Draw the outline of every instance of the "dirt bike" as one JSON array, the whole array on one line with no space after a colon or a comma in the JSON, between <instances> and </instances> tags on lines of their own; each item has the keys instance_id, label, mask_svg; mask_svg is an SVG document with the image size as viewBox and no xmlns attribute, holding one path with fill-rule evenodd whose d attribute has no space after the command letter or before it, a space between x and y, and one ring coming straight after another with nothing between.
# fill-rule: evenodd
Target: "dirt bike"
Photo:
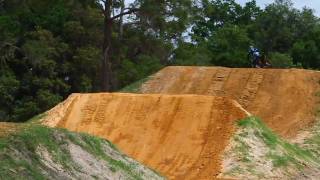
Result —
<instances>
[{"instance_id":1,"label":"dirt bike","mask_svg":"<svg viewBox=\"0 0 320 180\"><path fill-rule=\"evenodd\" d=\"M258 62L258 66L261 68L272 68L272 64L270 62L270 60L269 62L266 58L265 60L259 60Z\"/></svg>"},{"instance_id":2,"label":"dirt bike","mask_svg":"<svg viewBox=\"0 0 320 180\"><path fill-rule=\"evenodd\" d=\"M272 64L270 62L267 58L266 56L262 57L258 57L260 58L258 59L256 64L252 63L252 67L255 68L272 68Z\"/></svg>"}]
</instances>

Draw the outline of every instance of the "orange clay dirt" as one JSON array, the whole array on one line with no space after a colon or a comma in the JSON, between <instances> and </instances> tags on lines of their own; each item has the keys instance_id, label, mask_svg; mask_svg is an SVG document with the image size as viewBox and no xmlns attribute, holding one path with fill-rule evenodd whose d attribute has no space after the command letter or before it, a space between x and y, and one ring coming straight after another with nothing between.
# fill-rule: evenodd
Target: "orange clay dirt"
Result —
<instances>
[{"instance_id":1,"label":"orange clay dirt","mask_svg":"<svg viewBox=\"0 0 320 180\"><path fill-rule=\"evenodd\" d=\"M170 179L214 179L220 173L222 164L221 157L231 137L235 130L235 121L247 117L248 113L235 101L222 97L191 95L161 95L114 94L105 93L101 94L73 94L67 100L48 112L42 123L52 127L62 127L73 131L89 133L109 140L115 144L124 152L130 156L160 172Z\"/></svg>"},{"instance_id":2,"label":"orange clay dirt","mask_svg":"<svg viewBox=\"0 0 320 180\"><path fill-rule=\"evenodd\" d=\"M48 112L43 122L47 125L53 127L63 127L73 131L85 132L105 138L117 145L122 151L141 162L157 170L170 179L215 179L221 170L221 156L235 130L235 121L249 115L243 108L260 117L274 130L284 136L289 137L294 135L301 129L309 125L314 121L316 108L319 99L316 95L320 89L320 73L315 71L292 69L285 70L265 69L235 69L215 67L168 67L155 74L141 89L141 93L152 93L139 95L129 94L73 94L65 101ZM186 94L199 94L197 95L184 95Z\"/></svg>"},{"instance_id":3,"label":"orange clay dirt","mask_svg":"<svg viewBox=\"0 0 320 180\"><path fill-rule=\"evenodd\" d=\"M282 70L278 69L238 69L215 67L167 67L156 74L140 88L142 93L180 94L195 94L204 95L225 96L235 100L241 104L244 109L264 120L267 125L282 136L289 137L296 135L298 131L310 125L315 119L315 114L319 97L315 95L319 92L320 73L316 71L293 69Z\"/></svg>"}]
</instances>

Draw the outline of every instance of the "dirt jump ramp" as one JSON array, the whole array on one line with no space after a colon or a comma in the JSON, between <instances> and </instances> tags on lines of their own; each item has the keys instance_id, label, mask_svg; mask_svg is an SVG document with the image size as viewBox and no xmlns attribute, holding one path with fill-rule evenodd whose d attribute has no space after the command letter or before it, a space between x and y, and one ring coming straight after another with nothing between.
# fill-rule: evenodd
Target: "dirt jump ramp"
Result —
<instances>
[{"instance_id":1,"label":"dirt jump ramp","mask_svg":"<svg viewBox=\"0 0 320 180\"><path fill-rule=\"evenodd\" d=\"M295 135L297 131L309 125L315 120L315 114L319 97L318 93L320 89L320 73L316 71L293 69L282 70L278 69L248 69L213 67L176 67L172 66L163 69L156 74L141 87L141 93L191 94L222 96L228 97L237 101L247 110L251 113L263 119L267 125L281 135L286 137Z\"/></svg>"},{"instance_id":2,"label":"dirt jump ramp","mask_svg":"<svg viewBox=\"0 0 320 180\"><path fill-rule=\"evenodd\" d=\"M132 157L160 172L170 179L214 179L220 173L222 164L222 154L228 144L230 139L236 128L235 121L247 117L248 115L237 102L224 97L219 97L195 95L160 95L156 94L152 95L143 94L139 95L135 94L105 94L73 94L65 101L47 113L43 123L52 127L60 127L79 132L84 132L104 138L109 140L118 146L120 150Z\"/></svg>"}]
</instances>

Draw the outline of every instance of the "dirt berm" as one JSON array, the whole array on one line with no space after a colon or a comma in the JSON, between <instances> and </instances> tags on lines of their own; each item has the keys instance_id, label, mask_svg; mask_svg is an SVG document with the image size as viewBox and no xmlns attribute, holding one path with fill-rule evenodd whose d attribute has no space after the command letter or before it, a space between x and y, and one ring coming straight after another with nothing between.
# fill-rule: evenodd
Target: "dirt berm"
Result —
<instances>
[{"instance_id":1,"label":"dirt berm","mask_svg":"<svg viewBox=\"0 0 320 180\"><path fill-rule=\"evenodd\" d=\"M229 140L235 130L235 121L247 117L248 115L237 102L223 97L204 96L194 95L161 95L111 94L106 93L102 94L73 94L64 102L48 112L43 122L47 125L54 127L62 127L74 131L88 133L108 139L119 147L124 152L130 156L162 173L170 179L213 179L220 173L222 163L221 156L229 142Z\"/></svg>"},{"instance_id":2,"label":"dirt berm","mask_svg":"<svg viewBox=\"0 0 320 180\"><path fill-rule=\"evenodd\" d=\"M316 106L319 101L320 79L320 73L316 71L293 69L279 70L281 69L248 69L213 67L167 67L157 73L141 87L141 93L190 94L225 96L237 101L249 112L263 119L268 126L281 135L287 137L297 134L297 131L311 124L315 119Z\"/></svg>"}]
</instances>

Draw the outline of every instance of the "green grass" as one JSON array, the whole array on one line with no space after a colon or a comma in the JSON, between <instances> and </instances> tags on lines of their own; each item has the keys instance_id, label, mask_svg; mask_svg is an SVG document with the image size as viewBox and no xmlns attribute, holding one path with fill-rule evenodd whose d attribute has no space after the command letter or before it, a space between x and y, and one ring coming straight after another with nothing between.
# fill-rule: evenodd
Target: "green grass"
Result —
<instances>
[{"instance_id":1,"label":"green grass","mask_svg":"<svg viewBox=\"0 0 320 180\"><path fill-rule=\"evenodd\" d=\"M238 156L240 163L235 167L240 167L242 172L237 175L244 174L251 175L257 177L254 172L257 168L249 166L254 165L259 165L255 162L264 162L271 161L273 165L272 171L277 169L284 172L288 176L294 167L296 171L303 173L305 168L318 169L320 168L320 122L316 122L318 123L310 129L305 129L312 135L306 138L303 143L296 144L290 143L278 135L269 128L257 117L250 117L236 122L241 129L239 134L237 134L234 138L236 145L233 150ZM257 144L262 143L263 155L256 159L250 155L254 150L245 143L252 143L257 140ZM318 121L320 118L320 100L318 103L318 107L315 111ZM320 91L314 94L316 99L320 97ZM260 165L263 169L263 164Z\"/></svg>"},{"instance_id":2,"label":"green grass","mask_svg":"<svg viewBox=\"0 0 320 180\"><path fill-rule=\"evenodd\" d=\"M314 163L320 164L319 158L312 153L309 149L305 149L295 144L289 143L280 137L264 124L259 118L254 117L250 117L243 120L238 121L239 126L245 129L252 128L254 131L254 135L262 139L265 144L269 149L269 153L268 153L267 157L271 159L273 163L274 167L283 167L287 166L291 164L296 165L296 167L301 168L301 163L299 163L301 160ZM246 144L240 140L235 141L240 141L239 145L240 149L235 149L238 151L245 157L249 156L248 153L248 147L242 144ZM280 148L282 154L278 154L279 152L275 150ZM315 140L320 143L320 139ZM242 136L238 136L238 138L240 137Z\"/></svg>"},{"instance_id":3,"label":"green grass","mask_svg":"<svg viewBox=\"0 0 320 180\"><path fill-rule=\"evenodd\" d=\"M40 156L36 153L39 146L40 145L46 148L52 156L54 161L62 165L66 168L70 168L71 164L71 157L68 151L60 147L63 145L60 141L58 145L55 135L55 131L59 131L39 125L25 124L19 131L6 137L0 138L0 154L13 148L18 150L22 150L25 152L19 152L22 153L26 152L29 160L31 164L35 167L40 164ZM28 168L28 162L23 165L24 168L30 169L30 173L32 169ZM12 157L16 162L16 158ZM14 167L17 165L13 166Z\"/></svg>"},{"instance_id":4,"label":"green grass","mask_svg":"<svg viewBox=\"0 0 320 180\"><path fill-rule=\"evenodd\" d=\"M47 115L45 113L36 116L24 123L19 125L19 129L16 131L5 136L0 136L0 179L46 179L46 178L42 171L47 168L41 161L42 157L37 153L39 146L45 148L49 153L55 163L61 165L64 169L70 173L80 170L80 167L72 160L70 152L68 148L68 143L73 143L81 147L96 158L104 161L112 172L117 173L121 173L130 179L140 180L142 176L138 170L139 166L144 166L136 162L127 160L125 155L119 152L118 148L109 141L83 133L73 133L65 129L51 128L41 125L39 120L40 120ZM110 155L106 154L106 147L110 147L114 152L111 153L118 153L119 159L116 159ZM150 170L160 177L162 176L151 168ZM136 88L140 85L134 85L137 87L132 86L129 88Z\"/></svg>"},{"instance_id":5,"label":"green grass","mask_svg":"<svg viewBox=\"0 0 320 180\"><path fill-rule=\"evenodd\" d=\"M47 114L46 113L42 113L42 114L37 115L33 117L29 120L28 119L27 123L34 123L39 124L39 120L43 119Z\"/></svg>"},{"instance_id":6,"label":"green grass","mask_svg":"<svg viewBox=\"0 0 320 180\"><path fill-rule=\"evenodd\" d=\"M273 148L279 143L279 139L281 139L265 125L259 118L254 117L250 117L245 119L237 122L240 127L245 127L243 128L249 127L258 129L260 131L256 131L255 134L264 140L265 143L272 148Z\"/></svg>"},{"instance_id":7,"label":"green grass","mask_svg":"<svg viewBox=\"0 0 320 180\"><path fill-rule=\"evenodd\" d=\"M149 77L142 79L135 82L125 87L118 92L129 93L139 93L140 91L141 86L147 81L151 78Z\"/></svg>"},{"instance_id":8,"label":"green grass","mask_svg":"<svg viewBox=\"0 0 320 180\"><path fill-rule=\"evenodd\" d=\"M38 180L42 180L46 178L39 172L41 172L39 168L33 164L30 163L24 160L20 160L14 159L11 157L1 157L0 166L0 179L28 179L25 177L32 177L32 179Z\"/></svg>"},{"instance_id":9,"label":"green grass","mask_svg":"<svg viewBox=\"0 0 320 180\"><path fill-rule=\"evenodd\" d=\"M135 167L136 168L134 164L128 164L120 160L117 160L105 154L105 152L103 149L103 145L107 145L111 147L113 149L117 151L117 147L110 142L84 133L80 133L80 139L76 137L72 137L70 138L72 141L97 157L103 159L109 163L110 167L113 172L121 171L125 172L125 174L129 175L132 179L139 180L141 179L141 176L135 171ZM121 156L125 157L124 155ZM71 136L73 136L72 133Z\"/></svg>"},{"instance_id":10,"label":"green grass","mask_svg":"<svg viewBox=\"0 0 320 180\"><path fill-rule=\"evenodd\" d=\"M6 179L6 177L12 177L12 179L45 179L44 175L40 173L44 166L41 161L41 157L36 153L37 149L40 145L48 150L54 161L55 162L63 166L65 170L71 172L79 168L72 159L69 151L66 145L71 142L78 145L98 159L106 160L105 161L114 173L120 171L132 179L141 180L141 175L137 170L138 163L125 162L125 155L119 153L121 159L116 159L107 155L104 148L108 146L117 152L117 148L108 141L86 134L79 134L70 132L64 129L54 129L36 124L25 124L19 131L8 136L0 138L0 179ZM14 153L13 149L17 149Z\"/></svg>"},{"instance_id":11,"label":"green grass","mask_svg":"<svg viewBox=\"0 0 320 180\"><path fill-rule=\"evenodd\" d=\"M237 144L234 150L239 153L242 162L251 162L250 157L249 148L250 148L246 143L241 140L241 137L245 137L241 134L238 136L237 136L234 138L237 143Z\"/></svg>"},{"instance_id":12,"label":"green grass","mask_svg":"<svg viewBox=\"0 0 320 180\"><path fill-rule=\"evenodd\" d=\"M312 136L305 140L303 145L308 149L310 150L313 155L314 153L314 156L320 157L320 122L319 122L312 128L311 132Z\"/></svg>"},{"instance_id":13,"label":"green grass","mask_svg":"<svg viewBox=\"0 0 320 180\"><path fill-rule=\"evenodd\" d=\"M312 154L317 157L320 157L320 120L320 102L319 102L318 103L317 108L315 113L317 118L317 121L313 127L309 130L307 130L311 132L311 137L310 137L305 140L303 146L304 144L305 148L309 149ZM320 95L320 91L315 94L315 95L318 100L319 101L319 99ZM320 84L320 80L318 83Z\"/></svg>"},{"instance_id":14,"label":"green grass","mask_svg":"<svg viewBox=\"0 0 320 180\"><path fill-rule=\"evenodd\" d=\"M286 156L277 155L275 154L271 154L270 153L269 158L272 159L273 166L276 167L283 167L288 166L290 162L294 162L294 159L292 157L288 156L284 155Z\"/></svg>"}]
</instances>

